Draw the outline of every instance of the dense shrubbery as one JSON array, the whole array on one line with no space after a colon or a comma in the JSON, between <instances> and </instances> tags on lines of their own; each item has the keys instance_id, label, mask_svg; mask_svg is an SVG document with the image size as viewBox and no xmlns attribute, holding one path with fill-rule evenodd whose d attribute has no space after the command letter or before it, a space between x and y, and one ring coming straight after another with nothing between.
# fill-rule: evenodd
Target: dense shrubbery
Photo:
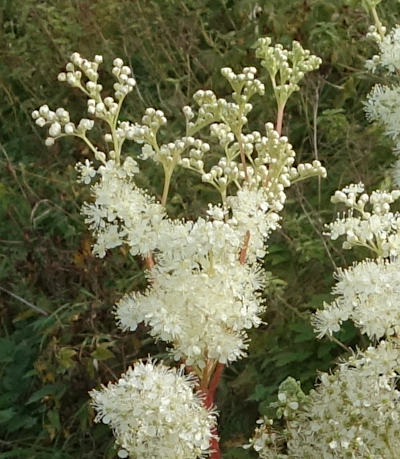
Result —
<instances>
[{"instance_id":1,"label":"dense shrubbery","mask_svg":"<svg viewBox=\"0 0 400 459\"><path fill-rule=\"evenodd\" d=\"M332 368L344 345L366 344L356 330L347 323L336 341L316 341L309 321L310 313L330 298L333 269L365 256L365 252L344 255L322 236L324 223L331 221L336 209L328 204L332 192L344 184L362 181L370 188L386 187L390 180L391 146L378 127L367 125L360 103L374 82L364 69L364 59L372 54L373 46L363 37L370 21L356 1L275 1L207 2L199 1L75 2L6 1L2 13L0 64L2 102L0 110L2 170L0 192L2 258L0 266L2 309L0 424L0 457L34 458L113 457L113 438L105 426L94 424L86 393L100 382L116 379L133 360L149 355L166 356L165 347L150 341L144 327L126 336L118 332L110 309L123 293L145 287L140 259L129 256L123 248L108 255L106 261L94 258L89 250L92 242L79 213L79 204L88 198L87 191L74 184L75 172L70 165L86 156L80 145L68 140L47 150L43 148L42 137L30 118L31 110L47 101L54 107L66 105L77 115L83 110L81 100L53 82L72 50L91 57L101 50L106 61L120 54L133 68L141 90L128 99L125 114L135 120L147 105L161 108L168 115L172 137L182 128L178 108L187 103L195 90L208 87L220 94L224 88L218 68L252 65L253 57L249 49L260 35L268 35L287 46L295 38L324 60L321 70L306 80L304 89L290 100L284 128L302 161L322 160L329 172L329 181L296 186L289 196L281 230L273 236L264 268L272 273L265 294L269 307L264 319L269 323L251 332L249 358L227 368L217 396L224 458L252 457L250 452L239 448L247 439L259 414L267 414L280 384L289 374L301 381L306 392L313 384L317 371ZM214 195L191 176L179 172L171 187L168 211L174 217L194 217ZM254 123L275 119L273 97L268 95L266 104L255 109ZM142 185L160 196L162 173L154 169ZM386 0L381 11L389 26L397 14L398 2ZM104 73L104 80L110 82L111 75Z\"/></svg>"}]
</instances>

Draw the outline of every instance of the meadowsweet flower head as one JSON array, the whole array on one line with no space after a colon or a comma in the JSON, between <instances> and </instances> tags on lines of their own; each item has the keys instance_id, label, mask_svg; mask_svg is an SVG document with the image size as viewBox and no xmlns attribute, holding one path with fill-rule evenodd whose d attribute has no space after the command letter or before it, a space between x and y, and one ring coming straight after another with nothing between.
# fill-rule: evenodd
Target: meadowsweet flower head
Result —
<instances>
[{"instance_id":1,"label":"meadowsweet flower head","mask_svg":"<svg viewBox=\"0 0 400 459\"><path fill-rule=\"evenodd\" d=\"M264 306L261 296L266 276L259 261L265 254L266 239L277 226L286 200L285 189L295 182L313 176L327 176L320 161L295 166L295 153L287 138L271 123L265 124L265 135L248 129L253 96L265 94L264 84L256 78L256 67L245 67L238 74L227 66L220 71L232 90L228 98L219 98L212 90L198 90L194 95L194 108L187 106L182 109L186 124L185 136L170 140L166 129L167 119L162 111L152 107L146 109L140 122L121 120L120 113L124 98L137 85L131 70L120 58L114 59L112 70L115 81L106 98L99 80L99 67L103 59L98 54L91 62L74 52L59 79L87 95L87 117L74 124L65 108L52 111L46 104L31 114L39 127L48 126L49 136L45 142L50 147L60 136L75 136L84 141L94 159L76 164L80 182L91 184L92 202L84 204L82 211L95 239L93 252L103 258L107 250L126 244L132 255L138 255L155 263L147 273L149 284L146 292L126 294L116 306L115 314L121 329L134 331L141 321L149 326L151 336L167 342L176 361L182 359L200 377L202 390L211 390L215 369L243 357L248 347L247 329L260 325ZM151 363L134 365L118 382L91 393L98 420L111 425L120 448L119 457L188 459L202 457L209 453L209 446L215 421L214 413L206 410L200 397L193 392L195 381L181 372ZM321 61L295 41L290 52L277 45L273 49L267 39L258 43L257 54L275 80L273 84L281 123L284 104L307 72L317 69ZM208 203L202 216L194 221L173 220L167 216L167 201L172 175L176 167L183 167L197 173L202 182L218 190L220 203ZM137 185L138 164L132 157L122 154L125 141L133 141L140 146L139 160L153 162L165 172L160 202ZM99 119L105 128L101 150L91 138L90 132ZM206 142L199 137L204 129L208 130Z\"/></svg>"},{"instance_id":2,"label":"meadowsweet flower head","mask_svg":"<svg viewBox=\"0 0 400 459\"><path fill-rule=\"evenodd\" d=\"M367 119L372 122L373 121L379 122L384 128L386 134L394 140L399 141L400 139L400 130L399 126L400 118L400 110L399 106L400 94L400 86L388 86L377 84L373 88L367 97L367 101L364 103L364 107Z\"/></svg>"},{"instance_id":3,"label":"meadowsweet flower head","mask_svg":"<svg viewBox=\"0 0 400 459\"><path fill-rule=\"evenodd\" d=\"M110 425L114 433L116 442L120 449L119 457L126 457L130 456L139 458L193 459L207 456L213 428L217 422L215 412L206 409L200 396L194 392L196 382L193 377L185 376L181 371L169 368L161 364L138 362L124 374L120 378L117 383L110 383L99 390L91 390L92 403L97 412L96 421Z\"/></svg>"},{"instance_id":4,"label":"meadowsweet flower head","mask_svg":"<svg viewBox=\"0 0 400 459\"><path fill-rule=\"evenodd\" d=\"M231 210L232 216L227 223L238 233L241 242L245 239L246 231L249 235L249 239L248 260L254 260L257 258L262 258L266 252L265 243L270 233L279 226L280 216L269 207L266 193L264 189L251 190L245 188L238 191L237 195L228 197L228 205Z\"/></svg>"},{"instance_id":5,"label":"meadowsweet flower head","mask_svg":"<svg viewBox=\"0 0 400 459\"><path fill-rule=\"evenodd\" d=\"M379 51L379 55L375 56L370 60L367 60L366 65L370 71L375 71L379 68L382 68L388 72L395 73L400 70L400 26L396 25L391 31L378 41Z\"/></svg>"},{"instance_id":6,"label":"meadowsweet flower head","mask_svg":"<svg viewBox=\"0 0 400 459\"><path fill-rule=\"evenodd\" d=\"M389 446L390 450L397 451L400 445L400 437L399 408L400 394L396 387L397 375L396 371L399 367L399 351L388 343L382 342L377 348L371 347L363 352L359 352L341 365L332 375L321 374L320 383L316 390L311 392L307 403L299 414L297 421L293 421L289 428L292 438L288 441L289 451L299 453L305 458L310 455L329 458L344 457L350 453L357 457L385 457Z\"/></svg>"},{"instance_id":7,"label":"meadowsweet flower head","mask_svg":"<svg viewBox=\"0 0 400 459\"><path fill-rule=\"evenodd\" d=\"M301 396L297 410L294 403L286 423L286 428L279 436L269 420L262 421L251 444L259 450L260 458L281 458L285 457L324 458L330 459L348 457L388 457L388 451L398 451L400 444L400 393L396 387L400 362L399 349L392 344L382 341L377 348L370 347L365 351L356 353L340 365L333 374L322 373L318 387L305 397ZM281 388L278 395L285 399L287 391Z\"/></svg>"},{"instance_id":8,"label":"meadowsweet flower head","mask_svg":"<svg viewBox=\"0 0 400 459\"><path fill-rule=\"evenodd\" d=\"M121 166L117 166L114 160L109 160L106 165L98 167L97 174L101 178L92 188L92 194L95 199L95 203L86 203L82 209L85 219L95 236L94 253L101 257L105 256L106 250L127 243L133 255L140 254L145 256L157 246L157 230L165 215L165 210L151 197L147 193L136 186L133 180L134 175L137 171L136 162L129 156ZM88 180L95 171L87 165L79 167L83 180Z\"/></svg>"},{"instance_id":9,"label":"meadowsweet flower head","mask_svg":"<svg viewBox=\"0 0 400 459\"><path fill-rule=\"evenodd\" d=\"M393 190L389 192L381 191L373 191L370 196L364 192L364 187L361 183L349 185L340 191L336 191L332 198L332 202L337 203L342 203L350 210L342 217L338 216L337 220L327 225L328 230L327 234L334 240L341 236L347 238L343 244L343 249L351 249L352 247L359 246L368 248L380 257L398 256L400 248L400 213L391 211L391 206L400 196L400 190Z\"/></svg>"},{"instance_id":10,"label":"meadowsweet flower head","mask_svg":"<svg viewBox=\"0 0 400 459\"><path fill-rule=\"evenodd\" d=\"M356 326L372 340L378 340L383 337L389 337L400 332L400 264L399 260L387 261L380 259L374 261L368 260L354 265L347 269L339 269L336 275L337 282L332 291L338 297L330 304L325 303L323 309L316 312L312 320L315 329L319 337L330 335L339 330L341 324L348 319L352 320Z\"/></svg>"},{"instance_id":11,"label":"meadowsweet flower head","mask_svg":"<svg viewBox=\"0 0 400 459\"><path fill-rule=\"evenodd\" d=\"M260 289L264 284L259 268L238 263L215 263L211 260L200 269L193 269L190 262L186 263L182 262L173 272L159 264L150 272L151 286L145 294L135 293L127 295L117 304L116 315L118 322L123 329L135 330L139 323L143 322L151 327L150 334L172 345L171 351L176 359L184 358L190 366L194 364L203 368L208 358L215 359L222 363L232 362L243 356L247 347L247 337L246 330L258 326L261 322L259 315L264 310L260 296Z\"/></svg>"}]
</instances>

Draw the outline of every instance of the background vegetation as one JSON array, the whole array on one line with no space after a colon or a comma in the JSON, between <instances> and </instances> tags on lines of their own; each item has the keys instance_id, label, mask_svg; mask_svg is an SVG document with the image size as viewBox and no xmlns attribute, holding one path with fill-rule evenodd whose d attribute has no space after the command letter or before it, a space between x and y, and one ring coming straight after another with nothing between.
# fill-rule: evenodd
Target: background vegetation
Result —
<instances>
[{"instance_id":1,"label":"background vegetation","mask_svg":"<svg viewBox=\"0 0 400 459\"><path fill-rule=\"evenodd\" d=\"M94 425L87 392L97 385L117 378L133 360L150 354L165 357L164 347L151 341L143 328L134 334L120 334L110 310L123 293L144 286L141 262L118 249L101 261L90 254L91 240L79 212L80 204L89 197L87 188L76 184L73 164L86 154L82 145L68 140L46 149L43 135L30 119L31 110L46 102L53 107L63 106L78 116L85 106L80 96L55 80L73 50L87 57L104 54L103 80L111 82L110 63L117 55L131 64L140 89L128 99L124 116L136 121L148 105L163 109L170 121L168 136L172 139L184 124L179 109L189 103L195 89L211 88L222 97L227 89L218 71L223 66L257 65L251 47L259 36L268 35L287 46L294 38L323 59L322 69L307 77L301 92L292 97L287 110L284 129L301 160L320 159L328 170L328 180L306 182L291 191L282 229L273 236L265 263L272 276L266 294L269 306L265 325L253 331L249 357L227 369L218 394L223 454L227 458L248 458L251 453L240 448L252 431L258 415L266 413L280 382L289 374L300 380L306 390L312 386L318 371L331 368L346 345L364 344L350 324L339 337L341 342L316 340L309 323L309 315L329 297L334 267L351 264L352 258L323 237L323 227L337 212L329 200L333 191L346 183L363 180L369 188L389 186L390 145L381 135L380 128L366 124L361 103L375 80L364 71L363 63L375 50L364 37L370 20L355 0L182 0L2 0L0 11L0 247L0 458L115 458L111 433L105 425ZM169 207L172 216L195 217L204 211L205 196L202 186L185 173L175 175ZM273 98L269 94L259 102L253 122L257 127L275 118ZM390 27L400 15L398 0L384 0L381 16ZM149 165L143 186L156 193L160 193L160 171Z\"/></svg>"}]
</instances>

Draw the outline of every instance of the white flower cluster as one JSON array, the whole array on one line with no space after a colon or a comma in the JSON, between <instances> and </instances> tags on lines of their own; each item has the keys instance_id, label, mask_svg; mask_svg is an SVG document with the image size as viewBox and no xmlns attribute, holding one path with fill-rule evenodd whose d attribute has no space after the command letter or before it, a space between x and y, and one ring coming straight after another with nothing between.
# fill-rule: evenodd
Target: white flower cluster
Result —
<instances>
[{"instance_id":1,"label":"white flower cluster","mask_svg":"<svg viewBox=\"0 0 400 459\"><path fill-rule=\"evenodd\" d=\"M78 177L78 181L85 184L90 184L92 180L96 175L96 170L93 166L93 162L86 159L84 164L83 165L80 161L75 166L75 168L79 175Z\"/></svg>"},{"instance_id":2,"label":"white flower cluster","mask_svg":"<svg viewBox=\"0 0 400 459\"><path fill-rule=\"evenodd\" d=\"M286 404L287 392L281 388L279 394L280 405L291 405L288 415L283 414L287 427L280 435L272 426L272 421L268 419L261 420L250 445L258 451L260 457L264 459L281 458L337 459L346 457L373 458L395 458L400 447L400 393L396 387L400 365L400 353L397 346L383 341L376 347L370 347L364 352L359 351L346 361L340 364L333 374L323 373L316 389L306 396L300 392L298 401L292 399Z\"/></svg>"},{"instance_id":3,"label":"white flower cluster","mask_svg":"<svg viewBox=\"0 0 400 459\"><path fill-rule=\"evenodd\" d=\"M44 127L45 125L49 125L48 136L45 142L47 146L52 146L57 138L67 135L85 136L86 131L93 129L94 124L93 120L82 118L77 126L71 122L69 112L62 108L58 108L54 111L50 110L47 105L43 105L39 109L32 112L32 116L36 123L40 127Z\"/></svg>"},{"instance_id":4,"label":"white flower cluster","mask_svg":"<svg viewBox=\"0 0 400 459\"><path fill-rule=\"evenodd\" d=\"M58 81L67 82L70 86L78 88L88 97L87 106L88 114L105 121L108 125L110 132L105 135L105 140L113 143L114 149L109 152L109 157L119 162L122 145L126 137L133 139L140 133L140 126L127 123L119 123L118 118L122 103L126 95L133 90L136 84L135 80L131 75L131 69L123 64L122 59L118 58L113 61L114 66L112 72L117 81L114 85L114 97L108 96L103 99L102 94L103 86L98 83L99 74L98 69L103 60L102 56L96 55L93 62L83 58L75 51L66 66L66 72L61 72L58 76ZM91 141L87 138L86 133L94 127L93 119L82 118L77 125L70 120L69 112L63 108L58 108L54 113L46 104L37 109L32 112L32 116L38 126L42 127L49 125L49 136L46 140L47 147L53 145L55 140L64 136L75 136L84 140L93 152L96 159L104 164L106 160L106 154L93 145ZM120 129L115 129L121 125Z\"/></svg>"},{"instance_id":5,"label":"white flower cluster","mask_svg":"<svg viewBox=\"0 0 400 459\"><path fill-rule=\"evenodd\" d=\"M377 348L371 346L365 351L359 352L341 364L333 374L321 374L319 387L310 393L308 402L296 421L291 421L289 429L292 437L288 443L289 451L300 453L301 457L323 458L358 457L372 457L377 458L394 457L400 446L400 412L399 408L400 393L396 388L399 365L399 349L383 341Z\"/></svg>"},{"instance_id":6,"label":"white flower cluster","mask_svg":"<svg viewBox=\"0 0 400 459\"><path fill-rule=\"evenodd\" d=\"M332 291L333 294L339 296L330 304L324 303L324 308L316 312L312 320L313 325L320 338L325 335L331 335L339 330L342 323L350 319L354 322L356 326L372 340L377 340L399 334L400 330L400 261L396 259L389 262L381 259L375 261L369 260L359 263L348 269L339 269L336 275L337 282Z\"/></svg>"},{"instance_id":7,"label":"white flower cluster","mask_svg":"<svg viewBox=\"0 0 400 459\"><path fill-rule=\"evenodd\" d=\"M114 145L107 157L94 146L84 134L77 133L86 141L102 164L96 171L90 161L77 165L81 181L88 184L97 176L97 181L92 187L93 203L83 205L83 212L95 238L94 253L103 258L108 249L127 244L132 254L145 257L152 253L158 265L150 275L151 286L145 294L129 294L119 304L116 312L121 328L133 330L141 320L150 325L153 336L168 342L174 355L203 367L208 359L214 359L224 364L242 357L247 346L247 329L260 324L259 316L264 310L258 292L263 287L262 272L257 260L265 255L265 240L278 225L286 197L284 190L294 182L314 175L325 176L326 171L317 160L310 164L294 166L295 154L286 137L280 137L270 122L266 124L266 136L256 131L246 134L242 132L252 105L248 102L254 94L264 94L264 85L255 78L256 68L247 66L239 75L229 68L221 69L232 88L234 102L218 99L211 90L197 91L193 97L198 107L197 116L189 106L184 108L188 135L160 146L157 140L158 130L167 123L163 111L148 108L139 124L126 121L118 123L119 105L111 98L102 99L97 70L100 59L90 62L74 53L67 67L68 73L60 78L80 88L88 97L88 113L109 123L111 133L105 134L105 141ZM135 185L134 175L139 171L136 163L130 156L123 161L120 154L124 140L131 140L143 144L141 159L150 159L162 164L168 180L177 164L199 172L203 181L215 186L221 192L222 206L210 206L207 218L192 222L171 221L167 216L164 207ZM222 151L221 159L206 172L204 158L211 150L210 144L193 136L206 126ZM115 59L113 73L117 78L115 99L119 100L134 84L129 78L130 71L119 59ZM298 56L300 48L294 46L293 59L306 65ZM87 75L87 84L82 83L82 74ZM233 194L232 186L239 190Z\"/></svg>"},{"instance_id":8,"label":"white flower cluster","mask_svg":"<svg viewBox=\"0 0 400 459\"><path fill-rule=\"evenodd\" d=\"M155 337L172 344L171 350L176 360L185 359L187 364L204 368L209 358L225 364L236 360L244 355L248 339L244 331L260 324L259 315L263 309L258 291L263 284L263 277L261 272L245 264L236 263L228 264L214 263L210 260L208 267L203 266L201 270L194 270L191 264L182 262L178 268L169 274L169 266L156 265L150 273L151 287L145 294L135 292L124 297L117 306L116 314L118 321L124 329L135 330L139 323L143 322L150 326L150 333Z\"/></svg>"},{"instance_id":9,"label":"white flower cluster","mask_svg":"<svg viewBox=\"0 0 400 459\"><path fill-rule=\"evenodd\" d=\"M394 152L397 157L400 155L400 112L399 108L400 94L399 76L400 68L400 26L396 25L387 35L384 26L379 30L373 29L370 34L377 41L379 48L379 54L367 61L366 66L372 72L382 70L388 82L387 84L376 84L369 94L365 103L365 109L367 117L371 122L375 121L381 124L384 129L384 133L394 141ZM397 160L392 170L393 179L396 186L400 188L400 161Z\"/></svg>"},{"instance_id":10,"label":"white flower cluster","mask_svg":"<svg viewBox=\"0 0 400 459\"><path fill-rule=\"evenodd\" d=\"M378 84L377 83L368 95L368 99L365 105L365 111L368 120L380 122L384 127L386 135L390 136L396 143L400 142L400 129L399 125L400 119L400 110L399 106L400 94L400 86L389 86Z\"/></svg>"},{"instance_id":11,"label":"white flower cluster","mask_svg":"<svg viewBox=\"0 0 400 459\"><path fill-rule=\"evenodd\" d=\"M253 448L261 459L285 459L289 456L283 453L285 448L286 440L285 436L276 429L273 428L273 420L265 417L256 421L257 425L252 438L248 441L250 442L242 447L245 449Z\"/></svg>"},{"instance_id":12,"label":"white flower cluster","mask_svg":"<svg viewBox=\"0 0 400 459\"><path fill-rule=\"evenodd\" d=\"M102 86L98 83L101 55L90 62L75 53L58 79L80 89L88 98L87 109L89 116L103 120L107 130L104 136L107 152L102 152L85 134L93 127L94 120L85 118L75 127L64 108L53 112L45 105L32 114L39 126L49 125L49 146L57 138L67 135L81 137L99 163L97 167L88 159L76 165L80 181L91 186L93 202L84 204L82 212L95 238L93 252L102 258L108 250L126 243L131 253L150 260L148 274L149 286L145 292L126 294L115 307L115 316L122 329L134 330L141 321L149 326L151 335L168 343L174 359L184 361L207 387L217 363L226 364L243 357L248 345L248 329L259 326L264 307L261 297L266 275L259 260L266 254L266 238L278 225L286 198L285 189L295 182L313 176L326 176L326 171L318 161L294 166L295 154L286 137L281 137L270 122L265 125L266 136L257 131L245 132L252 105L249 100L256 94L264 94L264 85L257 79L255 67L246 67L238 74L228 67L221 72L232 88L231 100L219 98L210 90L198 90L193 97L197 108L183 107L186 124L185 136L159 145L159 131L168 123L162 111L149 107L139 123L118 120L123 99L136 86L131 70L118 58L113 61L114 97L102 97ZM200 457L207 454L216 417L201 407L201 399L193 394L194 382L180 373L151 363L135 365L117 383L92 393L99 420L110 424L121 447L120 456L178 458ZM178 165L199 173L202 181L216 188L221 196L221 204L208 204L206 216L193 221L172 220L167 216L166 205L171 176ZM136 160L122 155L122 146L127 139L142 145L140 159L162 164L164 172L164 186L160 203L135 183L139 168ZM285 97L289 96L305 73L318 67L320 61L295 43L291 52L282 51L282 57L275 64L285 90L284 78L288 78L290 88ZM208 128L208 142L198 138L199 131ZM286 64L289 58L292 68Z\"/></svg>"},{"instance_id":13,"label":"white flower cluster","mask_svg":"<svg viewBox=\"0 0 400 459\"><path fill-rule=\"evenodd\" d=\"M331 202L344 204L349 208L348 213L328 225L328 235L334 240L343 235L346 239L343 245L343 249L350 249L355 246L362 246L370 249L378 256L382 257L395 256L399 254L400 248L400 213L391 211L391 206L400 196L400 190L394 190L390 192L380 191L373 191L370 196L364 192L364 185L360 183L358 184L351 184L340 191L336 191Z\"/></svg>"},{"instance_id":14,"label":"white flower cluster","mask_svg":"<svg viewBox=\"0 0 400 459\"><path fill-rule=\"evenodd\" d=\"M127 157L121 166L117 166L114 160L109 160L104 166L100 166L96 172L92 167L79 166L81 174L81 181L88 181L95 173L101 178L92 188L92 195L96 201L92 203L85 203L82 209L85 219L96 238L93 249L94 253L100 257L104 257L107 250L127 243L132 254L146 256L157 247L157 232L165 215L165 209L146 193L135 185L133 175L138 171L137 164L131 157Z\"/></svg>"},{"instance_id":15,"label":"white flower cluster","mask_svg":"<svg viewBox=\"0 0 400 459\"><path fill-rule=\"evenodd\" d=\"M399 344L400 322L400 213L392 210L392 206L400 197L400 190L374 191L369 195L364 192L364 185L360 183L350 185L334 194L331 202L343 204L348 208L348 212L327 226L332 240L344 235L343 248L348 249L358 246L370 249L377 258L373 260L366 260L346 269L339 269L336 274L337 281L332 292L337 297L314 314L312 322L319 338L338 332L343 322L350 320L377 345L355 353L346 361L341 362L332 374L321 374L317 388L306 396L301 390L299 383L290 378L281 384L277 401L269 407L277 409L275 418L284 420L285 428L279 430L272 419L261 419L248 447L253 447L263 459L290 458L328 459L339 458L397 458L400 447L400 393L398 389L398 380L400 372L400 349ZM400 95L399 86L385 86L377 85L370 94L366 106L367 117L372 121L379 121L384 125L385 133L393 138L398 144L397 148L400 153L399 109ZM380 0L366 0L361 3L372 14L377 25L368 34L379 43L380 53L366 65L374 72L378 67L397 77L400 69L400 30L398 26L388 35L378 19L375 8ZM273 70L274 62L282 58L279 47L277 51L269 50L265 63Z\"/></svg>"},{"instance_id":16,"label":"white flower cluster","mask_svg":"<svg viewBox=\"0 0 400 459\"><path fill-rule=\"evenodd\" d=\"M381 68L391 73L397 73L400 69L400 26L397 25L391 30L389 34L385 34L387 29L383 28L378 32L375 27L370 30L369 34L372 38L375 37L379 47L379 54L372 57L372 59L366 61L366 66L368 70L374 72ZM383 38L380 37L384 34Z\"/></svg>"},{"instance_id":17,"label":"white flower cluster","mask_svg":"<svg viewBox=\"0 0 400 459\"><path fill-rule=\"evenodd\" d=\"M303 78L306 73L318 69L322 62L320 58L310 54L310 50L304 50L298 41L293 41L291 50L284 49L282 45L278 44L271 46L271 40L268 36L258 40L256 52L256 56L261 59L261 65L266 68L270 75L275 95L278 105L284 105L292 93L300 89L298 84Z\"/></svg>"},{"instance_id":18,"label":"white flower cluster","mask_svg":"<svg viewBox=\"0 0 400 459\"><path fill-rule=\"evenodd\" d=\"M116 439L116 443L120 448L118 455L121 458L131 457L147 459L161 458L170 459L186 459L208 457L210 441L213 435L212 430L216 424L216 416L214 412L206 409L200 396L193 391L196 383L195 378L183 374L182 370L171 369L163 365L150 362L144 363L140 361L126 371L116 383L110 383L99 390L91 390L92 403L97 412L96 421L101 421L112 428Z\"/></svg>"},{"instance_id":19,"label":"white flower cluster","mask_svg":"<svg viewBox=\"0 0 400 459\"><path fill-rule=\"evenodd\" d=\"M268 200L268 196L265 189L262 188L257 190L253 190L245 189L239 190L236 196L230 196L227 202L233 216L228 221L229 224L239 236L240 241L244 240L248 231L249 237L248 261L254 261L258 258L260 259L264 257L266 253L266 249L265 242L271 232L277 228L279 224L280 218L276 210L269 206ZM277 200L271 204L275 204L275 209L280 203L282 206L286 196L282 191L282 203Z\"/></svg>"}]
</instances>

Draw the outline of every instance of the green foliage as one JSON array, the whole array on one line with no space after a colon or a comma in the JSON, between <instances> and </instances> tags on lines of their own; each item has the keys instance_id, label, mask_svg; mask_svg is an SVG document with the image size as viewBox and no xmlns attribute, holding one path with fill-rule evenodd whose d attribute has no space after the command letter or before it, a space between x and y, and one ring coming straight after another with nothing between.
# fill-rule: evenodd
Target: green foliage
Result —
<instances>
[{"instance_id":1,"label":"green foliage","mask_svg":"<svg viewBox=\"0 0 400 459\"><path fill-rule=\"evenodd\" d=\"M73 162L83 158L82 146L68 140L46 151L42 137L30 118L30 111L45 101L55 107L67 105L76 116L83 108L79 97L55 81L72 50L91 57L100 52L108 62L119 55L132 65L139 88L135 96L127 98L126 118L137 120L148 105L163 109L171 121L171 139L185 121L177 109L188 102L195 89L210 88L219 94L227 90L218 70L225 65L236 69L256 63L250 48L260 36L267 35L288 47L294 38L324 60L322 66L288 102L283 129L303 162L318 157L328 169L328 180L297 186L290 196L282 229L273 236L265 266L272 274L266 294L269 306L263 327L253 331L249 357L227 369L216 400L221 412L222 444L225 458L251 458L251 453L240 448L254 428L255 419L266 412L282 381L289 375L300 381L305 392L310 389L318 371L328 370L344 350L337 342L316 340L309 323L309 314L329 298L334 267L351 264L350 253L345 256L323 236L323 226L336 213L329 196L343 184L361 180L368 186L379 186L388 180L387 170L391 160L390 145L376 126L367 126L360 102L374 82L363 68L364 58L373 54L373 45L363 38L370 22L359 1L293 0L201 0L73 1L3 0L0 16L0 93L1 97L0 182L0 313L2 334L0 344L0 458L115 458L108 427L94 424L86 392L102 382L113 380L133 361L148 354L164 356L164 349L150 341L143 328L134 334L120 334L110 310L122 293L145 286L140 260L129 258L122 249L99 261L90 254L91 241L78 210L81 203L88 198L87 191L74 183ZM172 216L194 217L204 211L204 202L211 200L207 190L186 173L177 173L172 185L169 209ZM391 26L400 12L397 0L386 0L379 5L382 21ZM267 103L254 111L254 120L276 120L271 86L267 88ZM159 194L161 171L145 164L148 179L141 185ZM349 324L338 338L344 345L364 344Z\"/></svg>"}]
</instances>

